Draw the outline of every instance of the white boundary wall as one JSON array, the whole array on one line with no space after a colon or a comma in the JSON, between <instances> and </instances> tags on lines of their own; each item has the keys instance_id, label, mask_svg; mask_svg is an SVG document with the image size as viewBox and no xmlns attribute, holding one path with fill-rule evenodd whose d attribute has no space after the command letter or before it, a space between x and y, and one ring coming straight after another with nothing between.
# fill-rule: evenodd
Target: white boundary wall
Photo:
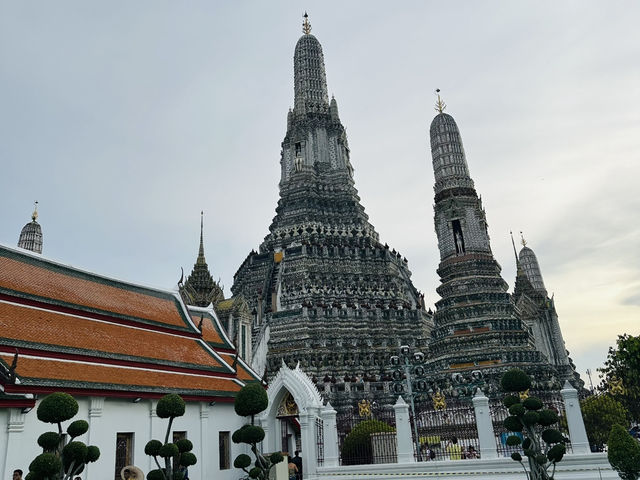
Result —
<instances>
[{"instance_id":1,"label":"white boundary wall","mask_svg":"<svg viewBox=\"0 0 640 480\"><path fill-rule=\"evenodd\" d=\"M471 479L498 480L526 480L524 472L519 464L509 458L500 458L488 460L477 459L473 460L448 460L411 463L331 467L318 467L316 475L308 476L308 480L365 480L428 479L467 480ZM610 480L620 478L611 468L604 453L596 454L566 455L557 466L555 480Z\"/></svg>"}]
</instances>

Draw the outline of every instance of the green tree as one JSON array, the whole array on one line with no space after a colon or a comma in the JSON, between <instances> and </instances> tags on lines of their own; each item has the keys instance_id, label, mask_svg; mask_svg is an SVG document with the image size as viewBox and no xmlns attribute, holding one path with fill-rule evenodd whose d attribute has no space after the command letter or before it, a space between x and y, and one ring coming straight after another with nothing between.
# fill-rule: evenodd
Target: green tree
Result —
<instances>
[{"instance_id":1,"label":"green tree","mask_svg":"<svg viewBox=\"0 0 640 480\"><path fill-rule=\"evenodd\" d=\"M640 444L627 432L625 428L617 424L614 424L608 439L608 459L611 465L618 473L623 480L636 480L640 478Z\"/></svg>"},{"instance_id":2,"label":"green tree","mask_svg":"<svg viewBox=\"0 0 640 480\"><path fill-rule=\"evenodd\" d=\"M145 447L145 453L153 458L158 468L151 471L147 474L147 480L183 480L185 474L181 471L173 472L173 466L174 460L179 466L188 467L197 463L197 457L190 451L194 448L192 442L186 439L179 440L175 443L169 443L169 437L174 419L184 415L186 406L184 401L178 394L168 394L160 399L156 407L156 413L159 418L168 418L169 420L164 440L164 443L155 439L149 441ZM163 460L164 464L164 468L161 466L159 458Z\"/></svg>"},{"instance_id":3,"label":"green tree","mask_svg":"<svg viewBox=\"0 0 640 480\"><path fill-rule=\"evenodd\" d=\"M602 394L600 395L593 395L585 399L580 402L583 419L590 444L600 446L604 445L607 441L612 426L616 424L626 427L629 423L629 414L626 408L618 401L609 394Z\"/></svg>"},{"instance_id":4,"label":"green tree","mask_svg":"<svg viewBox=\"0 0 640 480\"><path fill-rule=\"evenodd\" d=\"M634 336L625 334L617 337L616 348L610 346L604 367L598 370L603 374L604 378L600 389L610 393L626 407L634 421L640 421L640 336Z\"/></svg>"},{"instance_id":5,"label":"green tree","mask_svg":"<svg viewBox=\"0 0 640 480\"><path fill-rule=\"evenodd\" d=\"M507 445L512 446L522 445L524 455L528 458L529 472L525 467L520 453L514 452L510 457L521 464L529 480L553 480L555 472L556 465L563 457L566 451L565 444L567 440L559 431L548 427L557 423L560 419L555 412L544 408L542 401L534 396L521 400L519 393L526 391L531 387L531 379L526 373L518 369L511 369L505 373L501 379L501 385L504 391L510 393L502 401L509 410L510 415L504 421L504 425L507 430L513 432L523 432L524 440L514 434L507 438Z\"/></svg>"},{"instance_id":6,"label":"green tree","mask_svg":"<svg viewBox=\"0 0 640 480\"><path fill-rule=\"evenodd\" d=\"M393 427L384 422L374 419L361 422L346 436L342 448L342 460L344 465L351 465L372 463L373 452L372 451L371 437L372 433L389 432L396 431Z\"/></svg>"},{"instance_id":7,"label":"green tree","mask_svg":"<svg viewBox=\"0 0 640 480\"><path fill-rule=\"evenodd\" d=\"M77 420L70 423L67 428L68 443L63 435L62 423L74 417L78 411L78 403L71 395L61 392L57 392L44 397L37 408L37 417L42 422L57 425L58 432L44 432L37 441L43 452L34 459L29 466L29 471L24 480L68 480L82 472L87 464L96 461L101 454L97 446L89 446L75 439L88 431L88 423L84 420Z\"/></svg>"},{"instance_id":8,"label":"green tree","mask_svg":"<svg viewBox=\"0 0 640 480\"><path fill-rule=\"evenodd\" d=\"M260 383L249 383L238 392L234 404L235 411L239 416L250 417L250 422L234 432L231 439L235 443L243 443L249 445L255 458L254 462L249 455L243 454L238 455L234 461L234 467L243 470L251 479L267 480L271 469L278 463L282 462L284 458L281 452L276 452L267 457L263 455L258 446L265 437L265 431L259 426L254 425L255 415L265 410L268 405L268 398L266 392ZM253 462L254 467L250 468Z\"/></svg>"}]
</instances>

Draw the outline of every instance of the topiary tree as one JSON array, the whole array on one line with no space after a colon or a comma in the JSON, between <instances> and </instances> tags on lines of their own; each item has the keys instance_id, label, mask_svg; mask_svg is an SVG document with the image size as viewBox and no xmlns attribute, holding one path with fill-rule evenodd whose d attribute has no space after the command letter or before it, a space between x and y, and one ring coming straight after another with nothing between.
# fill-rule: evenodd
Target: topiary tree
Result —
<instances>
[{"instance_id":1,"label":"topiary tree","mask_svg":"<svg viewBox=\"0 0 640 480\"><path fill-rule=\"evenodd\" d=\"M238 455L234 461L234 467L243 470L251 479L267 480L271 469L278 463L282 462L284 458L281 452L276 452L266 457L258 450L258 445L265 437L264 430L259 426L254 425L255 415L265 410L268 405L268 398L266 392L260 383L250 383L241 389L235 398L234 407L235 411L239 416L250 417L250 422L234 432L232 436L232 441L237 444L242 443L249 445L252 453L255 457L255 463L249 455L243 454ZM248 468L253 464L253 468Z\"/></svg>"},{"instance_id":2,"label":"topiary tree","mask_svg":"<svg viewBox=\"0 0 640 480\"><path fill-rule=\"evenodd\" d=\"M640 445L626 430L622 425L614 424L608 438L608 459L613 469L615 469L623 480L636 480L640 478Z\"/></svg>"},{"instance_id":3,"label":"topiary tree","mask_svg":"<svg viewBox=\"0 0 640 480\"><path fill-rule=\"evenodd\" d=\"M173 465L174 460L179 466L187 468L197 463L197 457L190 451L194 448L192 442L186 439L179 440L175 443L169 443L169 437L174 419L184 415L186 406L184 401L178 394L168 394L161 398L156 405L156 413L159 418L168 418L169 420L164 440L164 443L155 439L150 440L145 447L145 454L152 456L158 468L151 471L147 474L147 480L183 480L184 476L183 468L173 472ZM164 461L164 467L161 466L159 458Z\"/></svg>"},{"instance_id":4,"label":"topiary tree","mask_svg":"<svg viewBox=\"0 0 640 480\"><path fill-rule=\"evenodd\" d=\"M510 415L504 420L504 425L507 430L513 432L523 432L524 440L515 435L509 436L506 441L507 445L512 446L522 445L524 455L528 458L529 472L522 462L522 455L515 451L510 457L521 464L528 478L532 480L552 480L554 476L556 465L562 458L566 451L565 444L567 440L557 429L547 428L559 422L558 415L552 410L544 409L542 401L532 396L522 400L519 393L526 391L531 387L531 379L526 373L519 369L511 369L502 376L501 385L504 391L511 393L503 399L503 403L509 410Z\"/></svg>"},{"instance_id":5,"label":"topiary tree","mask_svg":"<svg viewBox=\"0 0 640 480\"><path fill-rule=\"evenodd\" d=\"M367 464L372 462L373 454L371 440L371 435L375 433L386 432L395 432L394 428L386 423L375 419L360 422L345 438L341 452L342 461L344 465Z\"/></svg>"},{"instance_id":6,"label":"topiary tree","mask_svg":"<svg viewBox=\"0 0 640 480\"><path fill-rule=\"evenodd\" d=\"M100 452L97 446L89 446L75 439L88 432L89 424L84 420L76 420L69 424L66 431L69 438L67 444L64 436L62 423L74 417L78 411L78 403L71 395L61 392L57 392L44 397L37 408L37 416L40 421L57 425L58 432L46 432L39 436L37 443L44 451L29 464L29 471L24 480L65 480L70 479L82 472L87 464L94 462L99 458Z\"/></svg>"},{"instance_id":7,"label":"topiary tree","mask_svg":"<svg viewBox=\"0 0 640 480\"><path fill-rule=\"evenodd\" d=\"M586 431L590 444L601 448L607 441L612 426L616 424L624 426L629 424L629 414L626 408L612 396L608 394L603 394L599 395L593 395L581 401L581 409Z\"/></svg>"}]
</instances>

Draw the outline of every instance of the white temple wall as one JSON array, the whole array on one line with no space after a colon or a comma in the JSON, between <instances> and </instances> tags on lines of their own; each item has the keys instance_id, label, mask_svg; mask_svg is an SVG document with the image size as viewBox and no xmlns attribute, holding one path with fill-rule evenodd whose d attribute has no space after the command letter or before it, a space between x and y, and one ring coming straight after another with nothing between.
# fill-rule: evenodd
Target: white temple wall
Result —
<instances>
[{"instance_id":1,"label":"white temple wall","mask_svg":"<svg viewBox=\"0 0 640 480\"><path fill-rule=\"evenodd\" d=\"M100 458L81 474L81 478L110 478L115 469L116 433L133 433L133 463L147 473L156 466L152 459L144 453L145 444L153 438L164 441L168 420L155 417L155 400L144 399L137 403L130 400L108 398L104 400L102 411L95 407L101 403L86 397L78 397L79 411L73 420L84 419L90 423L89 432L77 439L88 444L99 446L101 453ZM236 480L240 472L233 467L233 460L240 453L247 453L245 448L230 442L230 469L219 470L219 432L233 432L247 421L236 415L232 403L217 403L211 407L208 403L188 402L185 415L174 420L171 432L185 432L194 445L193 453L197 456L198 463L188 469L191 480L202 480L213 478L224 480ZM21 468L26 474L30 463L41 451L36 439L44 432L56 430L56 426L40 422L34 409L22 416L19 409L0 409L0 478L10 478L14 469ZM20 416L24 420L20 426ZM65 422L65 427L71 422Z\"/></svg>"}]
</instances>

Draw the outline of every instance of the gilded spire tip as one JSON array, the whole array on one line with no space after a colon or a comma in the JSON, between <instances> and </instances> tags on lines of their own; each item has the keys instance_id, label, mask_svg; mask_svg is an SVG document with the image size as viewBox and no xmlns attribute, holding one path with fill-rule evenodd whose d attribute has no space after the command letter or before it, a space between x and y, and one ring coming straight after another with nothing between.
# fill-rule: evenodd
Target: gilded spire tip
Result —
<instances>
[{"instance_id":1,"label":"gilded spire tip","mask_svg":"<svg viewBox=\"0 0 640 480\"><path fill-rule=\"evenodd\" d=\"M302 30L304 34L308 34L307 35L311 33L311 27L310 23L308 19L308 15L306 11L305 12L303 16L304 20L302 26L303 26Z\"/></svg>"},{"instance_id":2,"label":"gilded spire tip","mask_svg":"<svg viewBox=\"0 0 640 480\"><path fill-rule=\"evenodd\" d=\"M37 206L38 208L38 201L35 201L34 204L34 210L31 217L33 221L36 221L38 217Z\"/></svg>"},{"instance_id":3,"label":"gilded spire tip","mask_svg":"<svg viewBox=\"0 0 640 480\"><path fill-rule=\"evenodd\" d=\"M440 93L440 89L436 89L435 93L436 93L438 98L435 106L435 110L442 114L445 109L446 109L446 105L442 99L441 98Z\"/></svg>"}]
</instances>

